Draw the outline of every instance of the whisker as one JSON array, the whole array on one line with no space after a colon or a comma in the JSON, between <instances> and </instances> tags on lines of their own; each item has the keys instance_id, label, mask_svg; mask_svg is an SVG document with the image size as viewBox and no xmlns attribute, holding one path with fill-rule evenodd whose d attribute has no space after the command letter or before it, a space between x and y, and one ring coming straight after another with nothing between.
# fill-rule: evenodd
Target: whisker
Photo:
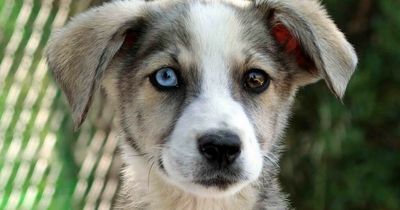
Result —
<instances>
[{"instance_id":1,"label":"whisker","mask_svg":"<svg viewBox=\"0 0 400 210\"><path fill-rule=\"evenodd\" d=\"M137 154L133 154L130 156L135 156L135 157L139 156L143 157L144 156L150 155L147 153L141 153Z\"/></svg>"},{"instance_id":2,"label":"whisker","mask_svg":"<svg viewBox=\"0 0 400 210\"><path fill-rule=\"evenodd\" d=\"M152 169L155 163L155 161L153 160L150 166L148 173L148 177L147 184L149 186L147 186L149 190L150 186L150 177Z\"/></svg>"},{"instance_id":3,"label":"whisker","mask_svg":"<svg viewBox=\"0 0 400 210\"><path fill-rule=\"evenodd\" d=\"M267 154L263 156L265 157L263 158L265 158L270 162L276 167L279 168L279 164L277 163L278 161L278 159L271 157Z\"/></svg>"}]
</instances>

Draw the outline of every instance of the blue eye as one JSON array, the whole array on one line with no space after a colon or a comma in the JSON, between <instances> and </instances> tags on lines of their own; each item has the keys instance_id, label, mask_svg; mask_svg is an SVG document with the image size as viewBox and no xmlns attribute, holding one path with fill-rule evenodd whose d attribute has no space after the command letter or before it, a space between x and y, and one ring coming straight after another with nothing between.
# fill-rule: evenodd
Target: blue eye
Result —
<instances>
[{"instance_id":1,"label":"blue eye","mask_svg":"<svg viewBox=\"0 0 400 210\"><path fill-rule=\"evenodd\" d=\"M179 87L178 78L178 77L174 69L167 67L165 67L155 72L150 76L150 80L153 85L154 86L159 89L161 90L165 90L174 89Z\"/></svg>"}]
</instances>

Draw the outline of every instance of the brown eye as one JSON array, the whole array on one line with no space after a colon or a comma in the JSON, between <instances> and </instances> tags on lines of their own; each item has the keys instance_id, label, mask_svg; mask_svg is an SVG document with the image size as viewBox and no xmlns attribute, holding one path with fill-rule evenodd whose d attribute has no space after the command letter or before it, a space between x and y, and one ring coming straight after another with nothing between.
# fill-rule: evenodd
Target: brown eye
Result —
<instances>
[{"instance_id":1,"label":"brown eye","mask_svg":"<svg viewBox=\"0 0 400 210\"><path fill-rule=\"evenodd\" d=\"M268 74L264 71L259 69L252 69L248 71L247 71L244 76L244 88L248 91L256 93L261 93L267 89L270 83L270 78Z\"/></svg>"}]
</instances>

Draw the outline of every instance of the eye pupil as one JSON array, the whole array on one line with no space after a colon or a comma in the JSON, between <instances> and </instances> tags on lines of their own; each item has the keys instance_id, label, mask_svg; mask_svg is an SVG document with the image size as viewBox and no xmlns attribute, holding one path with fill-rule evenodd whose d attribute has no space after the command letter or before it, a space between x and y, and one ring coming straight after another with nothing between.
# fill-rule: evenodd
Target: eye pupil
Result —
<instances>
[{"instance_id":1,"label":"eye pupil","mask_svg":"<svg viewBox=\"0 0 400 210\"><path fill-rule=\"evenodd\" d=\"M254 74L250 74L249 83L252 87L257 87L262 86L264 82L264 78L259 75L252 73Z\"/></svg>"},{"instance_id":2,"label":"eye pupil","mask_svg":"<svg viewBox=\"0 0 400 210\"><path fill-rule=\"evenodd\" d=\"M245 74L244 79L244 86L246 90L256 93L260 93L264 91L268 88L270 79L267 73L266 74L263 70L255 69L251 69Z\"/></svg>"},{"instance_id":3,"label":"eye pupil","mask_svg":"<svg viewBox=\"0 0 400 210\"><path fill-rule=\"evenodd\" d=\"M171 78L171 73L168 71L167 71L163 73L163 79L165 79L166 80Z\"/></svg>"}]
</instances>

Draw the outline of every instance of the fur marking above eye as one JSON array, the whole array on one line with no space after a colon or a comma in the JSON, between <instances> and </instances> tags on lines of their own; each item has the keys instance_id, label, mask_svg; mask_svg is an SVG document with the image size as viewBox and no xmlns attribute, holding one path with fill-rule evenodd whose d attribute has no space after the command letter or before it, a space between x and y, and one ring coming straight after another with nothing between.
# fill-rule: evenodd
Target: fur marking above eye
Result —
<instances>
[{"instance_id":1,"label":"fur marking above eye","mask_svg":"<svg viewBox=\"0 0 400 210\"><path fill-rule=\"evenodd\" d=\"M289 32L288 28L281 23L277 23L272 29L272 34L276 40L280 45L284 47L284 49L287 54L291 54L295 56L297 64L302 68L309 70L311 70L314 65L309 56L305 54L299 42L296 37L294 37L290 31Z\"/></svg>"}]
</instances>

